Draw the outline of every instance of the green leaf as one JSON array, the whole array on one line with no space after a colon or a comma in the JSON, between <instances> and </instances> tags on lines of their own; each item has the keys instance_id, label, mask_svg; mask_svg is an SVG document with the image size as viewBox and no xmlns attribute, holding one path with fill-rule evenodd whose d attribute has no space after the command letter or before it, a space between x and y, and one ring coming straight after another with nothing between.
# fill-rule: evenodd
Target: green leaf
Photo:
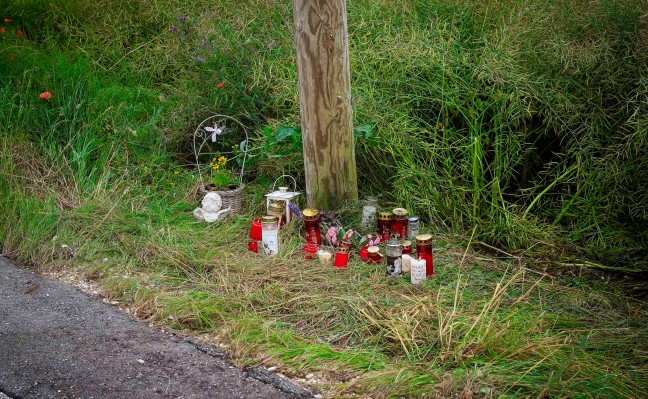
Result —
<instances>
[{"instance_id":1,"label":"green leaf","mask_svg":"<svg viewBox=\"0 0 648 399\"><path fill-rule=\"evenodd\" d=\"M278 129L277 130L275 134L275 139L277 143L280 143L289 138L293 140L295 136L299 134L294 127L282 127Z\"/></svg>"},{"instance_id":2,"label":"green leaf","mask_svg":"<svg viewBox=\"0 0 648 399\"><path fill-rule=\"evenodd\" d=\"M371 123L367 124L354 128L354 138L361 136L366 139L369 139L372 135L372 123L374 122L369 122Z\"/></svg>"}]
</instances>

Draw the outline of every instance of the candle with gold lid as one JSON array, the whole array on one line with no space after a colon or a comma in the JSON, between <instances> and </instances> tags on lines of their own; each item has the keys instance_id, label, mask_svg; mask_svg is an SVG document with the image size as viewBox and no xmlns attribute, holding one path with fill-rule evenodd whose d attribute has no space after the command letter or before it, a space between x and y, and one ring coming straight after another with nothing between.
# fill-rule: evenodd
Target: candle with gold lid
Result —
<instances>
[{"instance_id":1,"label":"candle with gold lid","mask_svg":"<svg viewBox=\"0 0 648 399\"><path fill-rule=\"evenodd\" d=\"M390 212L379 212L377 220L377 233L381 236L381 240L384 241L390 240L392 224L393 216Z\"/></svg>"},{"instance_id":2,"label":"candle with gold lid","mask_svg":"<svg viewBox=\"0 0 648 399\"><path fill-rule=\"evenodd\" d=\"M336 252L334 262L334 266L337 268L344 268L348 266L349 248L346 246L341 245L336 248Z\"/></svg>"},{"instance_id":3,"label":"candle with gold lid","mask_svg":"<svg viewBox=\"0 0 648 399\"><path fill-rule=\"evenodd\" d=\"M403 208L396 208L392 211L393 217L391 230L396 236L397 239L406 238L407 234L407 223L408 211Z\"/></svg>"},{"instance_id":4,"label":"candle with gold lid","mask_svg":"<svg viewBox=\"0 0 648 399\"><path fill-rule=\"evenodd\" d=\"M432 246L432 234L424 234L416 236L417 252L417 257L426 261L426 276L428 278L434 274L433 253Z\"/></svg>"},{"instance_id":5,"label":"candle with gold lid","mask_svg":"<svg viewBox=\"0 0 648 399\"><path fill-rule=\"evenodd\" d=\"M320 217L319 210L315 208L308 208L303 210L302 215L303 215L306 235L306 241L316 243L317 245L321 245L322 241L319 223Z\"/></svg>"},{"instance_id":6,"label":"candle with gold lid","mask_svg":"<svg viewBox=\"0 0 648 399\"><path fill-rule=\"evenodd\" d=\"M406 254L409 255L412 253L412 242L409 240L401 240L402 248L402 252L404 256Z\"/></svg>"},{"instance_id":7,"label":"candle with gold lid","mask_svg":"<svg viewBox=\"0 0 648 399\"><path fill-rule=\"evenodd\" d=\"M286 219L283 206L281 204L274 202L272 202L268 205L267 210L267 214L270 216L275 216L279 222L279 227L283 227L285 225Z\"/></svg>"}]
</instances>

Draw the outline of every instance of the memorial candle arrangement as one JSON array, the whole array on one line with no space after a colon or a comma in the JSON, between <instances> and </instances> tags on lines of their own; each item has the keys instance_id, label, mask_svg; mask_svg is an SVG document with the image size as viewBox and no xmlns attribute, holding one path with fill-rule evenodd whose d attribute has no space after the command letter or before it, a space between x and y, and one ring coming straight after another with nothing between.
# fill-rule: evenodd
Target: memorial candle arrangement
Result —
<instances>
[{"instance_id":1,"label":"memorial candle arrangement","mask_svg":"<svg viewBox=\"0 0 648 399\"><path fill-rule=\"evenodd\" d=\"M361 223L365 229L375 223L377 234L368 234L359 239L360 235L353 229L344 229L333 213L311 208L300 211L296 204L289 204L292 219L303 221L303 229L306 242L303 247L303 258L307 260L318 259L322 264L340 269L348 267L350 260L355 256L368 265L383 265L386 276L401 276L409 273L411 283L417 285L434 275L432 240L432 234L419 234L419 218L409 214L405 208L395 208L390 212L380 212L376 215L377 208L375 198L369 197L362 210ZM253 221L250 228L248 248L253 252L261 252L267 255L276 255L279 251L279 229L290 221L282 203L267 202L267 215ZM414 253L413 239L416 244ZM323 246L323 237L326 242Z\"/></svg>"}]
</instances>

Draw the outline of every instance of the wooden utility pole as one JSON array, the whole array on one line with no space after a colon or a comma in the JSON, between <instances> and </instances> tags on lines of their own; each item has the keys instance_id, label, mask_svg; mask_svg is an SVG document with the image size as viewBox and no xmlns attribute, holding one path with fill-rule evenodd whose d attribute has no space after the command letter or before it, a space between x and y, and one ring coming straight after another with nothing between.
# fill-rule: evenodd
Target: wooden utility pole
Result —
<instances>
[{"instance_id":1,"label":"wooden utility pole","mask_svg":"<svg viewBox=\"0 0 648 399\"><path fill-rule=\"evenodd\" d=\"M346 199L357 199L357 180L353 134L346 5L346 0L293 0L299 82L300 103L307 199L308 205L323 209L334 209Z\"/></svg>"}]
</instances>

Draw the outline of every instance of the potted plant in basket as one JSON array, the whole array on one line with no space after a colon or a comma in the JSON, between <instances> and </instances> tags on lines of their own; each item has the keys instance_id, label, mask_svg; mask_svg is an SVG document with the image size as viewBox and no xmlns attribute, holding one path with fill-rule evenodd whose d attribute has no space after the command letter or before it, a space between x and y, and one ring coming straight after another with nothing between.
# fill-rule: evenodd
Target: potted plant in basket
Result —
<instances>
[{"instance_id":1,"label":"potted plant in basket","mask_svg":"<svg viewBox=\"0 0 648 399\"><path fill-rule=\"evenodd\" d=\"M233 190L237 189L240 183L238 175L233 169L231 170L226 167L228 160L226 156L218 153L212 160L209 165L211 169L211 182L205 186L207 191L220 191Z\"/></svg>"},{"instance_id":2,"label":"potted plant in basket","mask_svg":"<svg viewBox=\"0 0 648 399\"><path fill-rule=\"evenodd\" d=\"M200 180L199 193L205 195L210 192L215 192L221 197L223 208L230 208L229 214L239 214L242 206L241 194L245 186L242 181L245 168L245 162L247 157L248 135L245 126L235 118L223 115L214 115L202 121L195 130L192 143Z\"/></svg>"}]
</instances>

